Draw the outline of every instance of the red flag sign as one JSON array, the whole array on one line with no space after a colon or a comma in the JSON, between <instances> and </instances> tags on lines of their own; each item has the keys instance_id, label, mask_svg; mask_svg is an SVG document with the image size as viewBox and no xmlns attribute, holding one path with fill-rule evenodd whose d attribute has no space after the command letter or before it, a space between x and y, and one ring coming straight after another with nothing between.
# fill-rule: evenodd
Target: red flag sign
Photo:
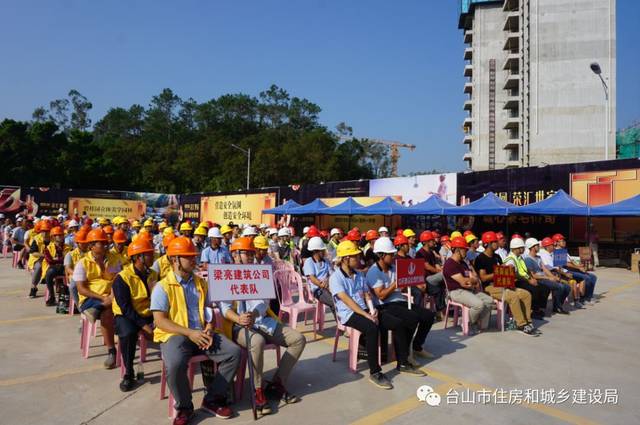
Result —
<instances>
[{"instance_id":1,"label":"red flag sign","mask_svg":"<svg viewBox=\"0 0 640 425\"><path fill-rule=\"evenodd\" d=\"M515 288L515 270L513 267L505 265L496 265L494 267L493 286L496 287L510 288L511 289Z\"/></svg>"},{"instance_id":2,"label":"red flag sign","mask_svg":"<svg viewBox=\"0 0 640 425\"><path fill-rule=\"evenodd\" d=\"M410 286L417 286L425 283L425 267L424 269L425 259L404 259L398 258L396 261L396 268L397 286L400 288L404 288Z\"/></svg>"}]
</instances>

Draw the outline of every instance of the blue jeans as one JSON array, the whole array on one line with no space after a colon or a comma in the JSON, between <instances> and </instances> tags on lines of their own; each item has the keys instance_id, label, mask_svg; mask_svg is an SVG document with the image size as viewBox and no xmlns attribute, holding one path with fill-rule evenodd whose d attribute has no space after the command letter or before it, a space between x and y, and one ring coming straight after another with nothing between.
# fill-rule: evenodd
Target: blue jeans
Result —
<instances>
[{"instance_id":1,"label":"blue jeans","mask_svg":"<svg viewBox=\"0 0 640 425\"><path fill-rule=\"evenodd\" d=\"M538 283L544 287L548 288L552 292L553 304L554 309L560 309L563 305L570 292L571 288L570 286L562 283L544 279L542 280L538 280Z\"/></svg>"},{"instance_id":2,"label":"blue jeans","mask_svg":"<svg viewBox=\"0 0 640 425\"><path fill-rule=\"evenodd\" d=\"M594 294L595 287L597 280L597 275L590 273L584 273L576 271L570 271L569 273L578 281L585 281L585 294L584 298L589 301L591 300Z\"/></svg>"},{"instance_id":3,"label":"blue jeans","mask_svg":"<svg viewBox=\"0 0 640 425\"><path fill-rule=\"evenodd\" d=\"M100 312L105 309L104 308L103 302L99 300L94 298L86 298L80 307L80 311L83 312L88 309L91 308L95 308Z\"/></svg>"}]
</instances>

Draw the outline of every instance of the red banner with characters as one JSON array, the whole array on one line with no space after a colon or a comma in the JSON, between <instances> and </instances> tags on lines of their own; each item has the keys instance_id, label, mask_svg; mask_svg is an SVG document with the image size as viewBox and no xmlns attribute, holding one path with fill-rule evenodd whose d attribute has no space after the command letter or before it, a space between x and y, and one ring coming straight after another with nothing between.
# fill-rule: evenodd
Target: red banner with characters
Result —
<instances>
[{"instance_id":1,"label":"red banner with characters","mask_svg":"<svg viewBox=\"0 0 640 425\"><path fill-rule=\"evenodd\" d=\"M515 270L513 267L504 265L496 265L494 267L493 286L511 289L515 289Z\"/></svg>"},{"instance_id":2,"label":"red banner with characters","mask_svg":"<svg viewBox=\"0 0 640 425\"><path fill-rule=\"evenodd\" d=\"M425 283L425 259L406 259L398 258L396 261L396 275L398 288L404 288L410 286L417 286Z\"/></svg>"}]
</instances>

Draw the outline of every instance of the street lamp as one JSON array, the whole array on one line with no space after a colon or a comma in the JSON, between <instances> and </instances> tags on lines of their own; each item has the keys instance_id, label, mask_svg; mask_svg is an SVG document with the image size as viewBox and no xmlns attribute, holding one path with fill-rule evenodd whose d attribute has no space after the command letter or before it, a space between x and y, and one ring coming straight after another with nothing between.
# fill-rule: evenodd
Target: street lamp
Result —
<instances>
[{"instance_id":1,"label":"street lamp","mask_svg":"<svg viewBox=\"0 0 640 425\"><path fill-rule=\"evenodd\" d=\"M600 78L603 88L605 96L605 115L606 113L605 122L605 160L608 160L609 131L609 91L608 86L605 81L602 75L602 71L600 65L596 62L590 63L590 69Z\"/></svg>"},{"instance_id":2,"label":"street lamp","mask_svg":"<svg viewBox=\"0 0 640 425\"><path fill-rule=\"evenodd\" d=\"M251 150L250 148L246 149L244 149L234 144L230 144L231 146L247 155L247 172L246 189L248 192L250 185L250 166Z\"/></svg>"}]
</instances>

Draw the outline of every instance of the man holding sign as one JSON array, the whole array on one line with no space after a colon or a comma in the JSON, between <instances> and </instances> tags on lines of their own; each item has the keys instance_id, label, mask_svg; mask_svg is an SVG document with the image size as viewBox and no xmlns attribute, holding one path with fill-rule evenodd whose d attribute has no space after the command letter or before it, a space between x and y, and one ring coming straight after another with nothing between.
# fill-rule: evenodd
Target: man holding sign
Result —
<instances>
[{"instance_id":1,"label":"man holding sign","mask_svg":"<svg viewBox=\"0 0 640 425\"><path fill-rule=\"evenodd\" d=\"M252 299L247 301L220 302L220 308L224 319L224 330L226 335L242 347L249 348L253 370L253 380L255 391L255 406L261 415L271 414L272 410L267 401L262 387L265 344L274 344L287 348L283 354L278 368L271 382L266 386L266 392L288 404L299 402L300 398L288 392L285 387L288 377L301 355L306 345L306 339L301 333L289 327L283 326L269 307L268 301ZM252 238L240 237L231 244L230 251L235 264L254 265L255 249Z\"/></svg>"},{"instance_id":2,"label":"man holding sign","mask_svg":"<svg viewBox=\"0 0 640 425\"><path fill-rule=\"evenodd\" d=\"M197 251L190 238L182 236L171 240L167 248L167 254L173 269L155 285L152 293L150 309L153 313L155 325L154 341L160 343L162 358L166 368L168 386L175 400L175 408L178 412L173 425L187 425L193 414L193 407L190 384L187 374L189 359L194 356L204 354L217 363L217 372L213 380L209 383L201 408L216 416L225 419L233 416L233 410L228 406L226 396L239 364L240 356L240 348L223 335L214 332L214 317L207 305L207 282L195 274Z\"/></svg>"}]
</instances>

